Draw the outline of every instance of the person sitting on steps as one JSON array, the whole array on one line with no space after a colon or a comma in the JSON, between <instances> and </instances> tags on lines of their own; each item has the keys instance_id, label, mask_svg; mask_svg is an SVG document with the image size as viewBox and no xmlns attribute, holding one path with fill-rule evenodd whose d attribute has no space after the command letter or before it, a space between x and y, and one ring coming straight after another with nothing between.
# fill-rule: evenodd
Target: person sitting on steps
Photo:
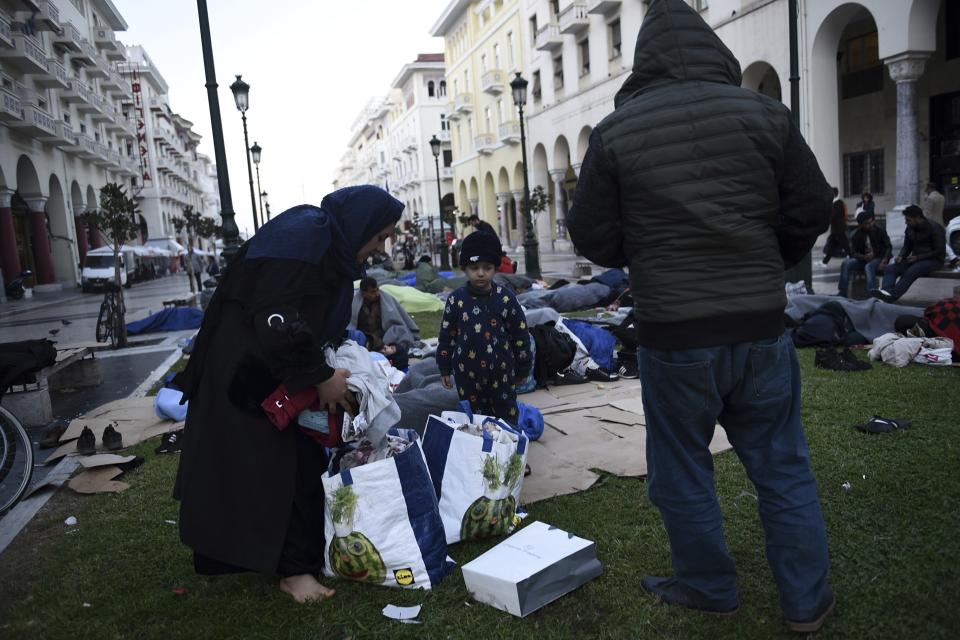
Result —
<instances>
[{"instance_id":1,"label":"person sitting on steps","mask_svg":"<svg viewBox=\"0 0 960 640\"><path fill-rule=\"evenodd\" d=\"M926 218L921 208L916 205L909 205L903 212L907 227L903 245L895 264L885 269L882 288L871 291L871 296L887 302L894 302L902 297L917 278L927 275L942 266L946 256L946 238L944 228L939 224Z\"/></svg>"},{"instance_id":2,"label":"person sitting on steps","mask_svg":"<svg viewBox=\"0 0 960 640\"><path fill-rule=\"evenodd\" d=\"M892 247L889 237L884 229L876 225L873 215L863 211L857 215L858 228L854 233L851 239L851 257L842 262L840 278L838 285L838 295L847 297L850 272L864 272L866 276L866 290L871 291L877 288L877 273L883 271L889 262L892 255Z\"/></svg>"}]
</instances>

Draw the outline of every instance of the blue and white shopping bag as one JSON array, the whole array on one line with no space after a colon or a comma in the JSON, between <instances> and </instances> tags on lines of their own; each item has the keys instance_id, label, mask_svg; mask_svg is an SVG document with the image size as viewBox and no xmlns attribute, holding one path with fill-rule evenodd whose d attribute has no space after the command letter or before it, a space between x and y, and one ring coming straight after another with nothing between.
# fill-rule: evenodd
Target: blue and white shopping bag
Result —
<instances>
[{"instance_id":1,"label":"blue and white shopping bag","mask_svg":"<svg viewBox=\"0 0 960 640\"><path fill-rule=\"evenodd\" d=\"M428 419L424 434L423 447L439 506L447 543L506 535L513 529L527 458L528 438L503 421L471 415L467 428L457 414L445 412L441 417L432 416Z\"/></svg>"},{"instance_id":2,"label":"blue and white shopping bag","mask_svg":"<svg viewBox=\"0 0 960 640\"><path fill-rule=\"evenodd\" d=\"M392 587L428 589L437 584L454 568L454 562L448 558L444 532L433 487L415 430L391 429L390 434L402 436L410 441L409 447L397 455L333 474L325 473L322 479L326 496L325 515L325 575Z\"/></svg>"}]
</instances>

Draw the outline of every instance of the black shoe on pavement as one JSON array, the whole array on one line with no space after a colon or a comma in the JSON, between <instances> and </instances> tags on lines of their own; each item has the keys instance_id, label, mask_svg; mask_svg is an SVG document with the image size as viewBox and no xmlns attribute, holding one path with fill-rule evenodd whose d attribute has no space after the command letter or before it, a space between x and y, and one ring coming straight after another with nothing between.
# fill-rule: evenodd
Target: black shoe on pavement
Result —
<instances>
[{"instance_id":1,"label":"black shoe on pavement","mask_svg":"<svg viewBox=\"0 0 960 640\"><path fill-rule=\"evenodd\" d=\"M116 451L123 448L122 437L120 433L115 430L115 423L106 427L103 433L102 440L105 448L110 451Z\"/></svg>"},{"instance_id":2,"label":"black shoe on pavement","mask_svg":"<svg viewBox=\"0 0 960 640\"><path fill-rule=\"evenodd\" d=\"M89 427L85 426L82 431L76 445L77 451L80 455L93 455L96 451L96 441L94 433Z\"/></svg>"},{"instance_id":3,"label":"black shoe on pavement","mask_svg":"<svg viewBox=\"0 0 960 640\"><path fill-rule=\"evenodd\" d=\"M820 630L826 619L833 610L836 604L836 597L832 590L828 587L817 613L809 620L795 621L787 619L787 623L791 631L804 634L815 633Z\"/></svg>"},{"instance_id":4,"label":"black shoe on pavement","mask_svg":"<svg viewBox=\"0 0 960 640\"><path fill-rule=\"evenodd\" d=\"M620 378L627 379L638 379L640 374L636 365L630 365L622 363L619 368L618 374Z\"/></svg>"},{"instance_id":5,"label":"black shoe on pavement","mask_svg":"<svg viewBox=\"0 0 960 640\"><path fill-rule=\"evenodd\" d=\"M586 378L591 381L598 382L611 382L619 380L619 376L620 375L608 372L601 368L593 369L588 368L586 372Z\"/></svg>"},{"instance_id":6,"label":"black shoe on pavement","mask_svg":"<svg viewBox=\"0 0 960 640\"><path fill-rule=\"evenodd\" d=\"M557 372L554 376L554 385L559 386L565 385L582 384L587 382L587 378L578 374L570 369L563 372Z\"/></svg>"},{"instance_id":7,"label":"black shoe on pavement","mask_svg":"<svg viewBox=\"0 0 960 640\"><path fill-rule=\"evenodd\" d=\"M641 586L643 590L655 596L663 603L680 606L703 613L726 618L732 617L738 613L740 606L738 602L723 604L710 603L695 591L681 584L674 577L664 577L644 576L641 581Z\"/></svg>"}]
</instances>

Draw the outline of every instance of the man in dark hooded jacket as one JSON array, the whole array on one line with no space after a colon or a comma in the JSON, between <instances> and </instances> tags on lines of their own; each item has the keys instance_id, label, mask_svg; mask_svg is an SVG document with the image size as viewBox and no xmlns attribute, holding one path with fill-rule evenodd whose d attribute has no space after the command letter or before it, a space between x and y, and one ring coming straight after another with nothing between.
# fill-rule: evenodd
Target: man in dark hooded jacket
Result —
<instances>
[{"instance_id":1,"label":"man in dark hooded jacket","mask_svg":"<svg viewBox=\"0 0 960 640\"><path fill-rule=\"evenodd\" d=\"M670 539L674 577L643 577L642 587L664 601L715 614L730 615L739 610L735 566L725 544L709 446L718 419L756 486L769 563L778 586L782 610L792 630L818 630L836 602L827 580L829 562L825 528L800 419L800 372L791 341L783 339L784 270L804 257L830 222L832 192L813 156L782 103L741 87L740 64L695 11L681 0L653 0L637 39L633 72L615 98L615 109L592 133L567 225L579 253L604 267L629 268L638 335L642 392L647 422L648 493L660 510Z\"/></svg>"}]
</instances>

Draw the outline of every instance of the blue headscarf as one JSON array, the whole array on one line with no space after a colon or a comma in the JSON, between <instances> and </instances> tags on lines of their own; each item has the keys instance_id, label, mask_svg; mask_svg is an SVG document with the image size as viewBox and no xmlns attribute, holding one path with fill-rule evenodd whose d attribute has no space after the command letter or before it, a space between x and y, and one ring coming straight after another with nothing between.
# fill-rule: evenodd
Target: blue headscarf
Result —
<instances>
[{"instance_id":1,"label":"blue headscarf","mask_svg":"<svg viewBox=\"0 0 960 640\"><path fill-rule=\"evenodd\" d=\"M335 342L341 338L350 320L353 294L353 282L362 276L362 267L357 261L357 253L378 233L399 221L404 205L380 187L368 185L340 189L325 196L319 208L311 205L302 205L286 210L263 226L249 242L245 257L246 261L265 258L295 260L318 267L329 254L335 259L331 263L342 278L342 284L328 292L331 304L322 327L315 327L317 338L324 342Z\"/></svg>"},{"instance_id":2,"label":"blue headscarf","mask_svg":"<svg viewBox=\"0 0 960 640\"><path fill-rule=\"evenodd\" d=\"M404 208L403 204L381 188L370 185L342 188L325 196L319 208L311 205L300 205L287 210L265 224L250 241L245 259L273 258L288 259L319 265L329 250L335 252L337 269L352 281L361 276L361 268L356 259L359 250L380 231L398 221Z\"/></svg>"}]
</instances>

